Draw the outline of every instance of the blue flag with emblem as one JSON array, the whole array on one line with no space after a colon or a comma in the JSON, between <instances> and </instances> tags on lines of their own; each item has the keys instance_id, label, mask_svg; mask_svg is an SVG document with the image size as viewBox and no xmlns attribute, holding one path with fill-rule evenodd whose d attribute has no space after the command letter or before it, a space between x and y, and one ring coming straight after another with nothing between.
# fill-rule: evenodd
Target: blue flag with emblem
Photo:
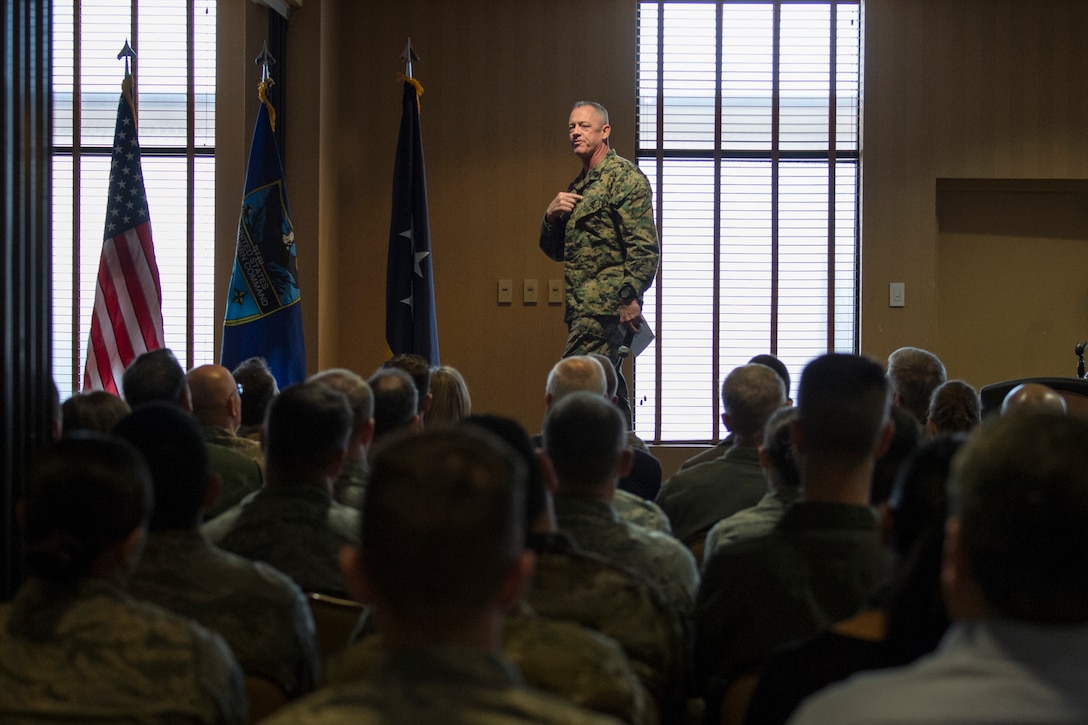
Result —
<instances>
[{"instance_id":1,"label":"blue flag with emblem","mask_svg":"<svg viewBox=\"0 0 1088 725\"><path fill-rule=\"evenodd\" d=\"M250 151L238 229L235 259L228 292L222 339L220 364L231 369L249 357L264 357L280 388L305 379L305 354L295 240L284 182L283 168L274 136L275 112L267 98L268 81L263 81L259 87L261 101Z\"/></svg>"},{"instance_id":2,"label":"blue flag with emblem","mask_svg":"<svg viewBox=\"0 0 1088 725\"><path fill-rule=\"evenodd\" d=\"M433 367L440 364L434 296L427 196L418 99L423 89L415 78L406 78L404 83L402 113L394 170L392 208L387 265L386 318L386 337L391 354L415 353L427 359Z\"/></svg>"}]
</instances>

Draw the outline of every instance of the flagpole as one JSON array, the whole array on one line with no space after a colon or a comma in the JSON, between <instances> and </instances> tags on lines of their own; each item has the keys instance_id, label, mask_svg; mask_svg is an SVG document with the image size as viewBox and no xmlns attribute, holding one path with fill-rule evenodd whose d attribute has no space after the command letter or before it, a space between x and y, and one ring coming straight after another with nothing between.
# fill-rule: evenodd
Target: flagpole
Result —
<instances>
[{"instance_id":1,"label":"flagpole","mask_svg":"<svg viewBox=\"0 0 1088 725\"><path fill-rule=\"evenodd\" d=\"M117 55L117 59L120 60L124 57L125 65L125 77L131 75L130 70L129 59L137 56L131 47L127 38L122 49Z\"/></svg>"},{"instance_id":2,"label":"flagpole","mask_svg":"<svg viewBox=\"0 0 1088 725\"><path fill-rule=\"evenodd\" d=\"M261 83L266 83L270 81L271 76L270 69L276 62L275 58L270 54L267 39L264 42L262 52L256 57L254 62L261 67Z\"/></svg>"},{"instance_id":3,"label":"flagpole","mask_svg":"<svg viewBox=\"0 0 1088 725\"><path fill-rule=\"evenodd\" d=\"M386 341L391 355L411 353L421 355L434 367L440 364L436 318L429 220L420 118L420 97L423 92L422 84L413 76L413 62L420 59L409 38L400 59L405 65L402 92L402 114L394 165L393 188L386 285Z\"/></svg>"},{"instance_id":4,"label":"flagpole","mask_svg":"<svg viewBox=\"0 0 1088 725\"><path fill-rule=\"evenodd\" d=\"M165 343L162 316L162 291L155 255L138 139L134 82L129 61L137 56L127 40L116 58L125 62L125 73L118 105L110 170L102 249L99 265L83 381L83 390L104 390L120 395L123 371L142 353L164 347Z\"/></svg>"},{"instance_id":5,"label":"flagpole","mask_svg":"<svg viewBox=\"0 0 1088 725\"><path fill-rule=\"evenodd\" d=\"M291 220L281 157L276 136L276 111L267 93L274 82L269 69L276 61L269 51L267 41L254 62L261 67L261 80L257 87L260 103L249 154L241 204L234 262L229 285L220 352L220 364L232 370L248 357L264 357L280 389L306 379L306 364L295 234Z\"/></svg>"},{"instance_id":6,"label":"flagpole","mask_svg":"<svg viewBox=\"0 0 1088 725\"><path fill-rule=\"evenodd\" d=\"M400 56L400 60L406 64L405 76L408 78L413 78L413 70L412 66L413 62L420 59L412 47L411 39L409 35L405 49Z\"/></svg>"}]
</instances>

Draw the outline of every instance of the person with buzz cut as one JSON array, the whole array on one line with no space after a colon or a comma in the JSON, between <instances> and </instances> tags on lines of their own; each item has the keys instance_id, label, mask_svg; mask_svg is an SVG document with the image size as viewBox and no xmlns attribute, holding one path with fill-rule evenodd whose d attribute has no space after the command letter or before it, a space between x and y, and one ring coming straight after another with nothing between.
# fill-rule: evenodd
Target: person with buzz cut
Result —
<instances>
[{"instance_id":1,"label":"person with buzz cut","mask_svg":"<svg viewBox=\"0 0 1088 725\"><path fill-rule=\"evenodd\" d=\"M354 417L344 394L319 382L307 382L288 386L275 398L269 410L265 427L266 485L203 526L204 533L215 546L255 561L263 561L286 574L305 591L344 597L346 592L337 562L342 546L358 544L360 510L333 500L333 483L345 460Z\"/></svg>"},{"instance_id":2,"label":"person with buzz cut","mask_svg":"<svg viewBox=\"0 0 1088 725\"><path fill-rule=\"evenodd\" d=\"M528 590L535 560L525 548L525 468L498 439L466 428L452 428L415 435L400 434L375 452L363 513L361 547L345 547L340 558L344 576L354 597L371 606L383 652L367 677L327 687L297 703L283 708L267 721L271 725L296 725L354 723L487 723L498 725L522 723L587 724L620 722L524 686L519 671L502 655L501 636L505 616Z\"/></svg>"},{"instance_id":3,"label":"person with buzz cut","mask_svg":"<svg viewBox=\"0 0 1088 725\"><path fill-rule=\"evenodd\" d=\"M150 468L156 505L150 519L147 542L130 584L132 595L193 619L224 637L246 674L272 681L291 699L307 693L316 686L320 671L315 626L309 606L301 590L285 575L267 565L223 551L210 544L200 530L201 512L218 493L218 480L212 471L206 444L195 421L174 406L158 403L142 406L118 425L115 433L131 443L141 453Z\"/></svg>"}]
</instances>

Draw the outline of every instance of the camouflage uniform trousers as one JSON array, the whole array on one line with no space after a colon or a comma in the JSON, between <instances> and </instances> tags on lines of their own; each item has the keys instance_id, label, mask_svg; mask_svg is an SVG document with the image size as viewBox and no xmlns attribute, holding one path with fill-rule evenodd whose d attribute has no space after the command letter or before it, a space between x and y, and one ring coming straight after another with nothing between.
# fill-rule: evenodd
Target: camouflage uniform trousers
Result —
<instances>
[{"instance_id":1,"label":"camouflage uniform trousers","mask_svg":"<svg viewBox=\"0 0 1088 725\"><path fill-rule=\"evenodd\" d=\"M633 421L629 389L622 371L623 359L620 355L619 350L626 336L626 328L620 326L618 316L604 316L600 317L584 317L572 319L569 325L568 339L562 357L568 357L595 353L604 355L611 360L617 375L617 405L624 416L630 430Z\"/></svg>"}]
</instances>

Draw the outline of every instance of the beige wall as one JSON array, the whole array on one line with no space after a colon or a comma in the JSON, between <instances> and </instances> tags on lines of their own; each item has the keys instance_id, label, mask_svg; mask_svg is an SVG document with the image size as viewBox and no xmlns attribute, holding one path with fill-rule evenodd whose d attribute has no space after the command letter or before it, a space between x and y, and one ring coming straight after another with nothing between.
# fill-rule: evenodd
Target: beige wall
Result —
<instances>
[{"instance_id":1,"label":"beige wall","mask_svg":"<svg viewBox=\"0 0 1088 725\"><path fill-rule=\"evenodd\" d=\"M1077 339L1088 339L1088 295L1081 270L1088 246L1083 178L1088 177L1088 93L1084 81L1088 71L1083 39L1088 35L1088 4L1080 0L1013 1L1007 0L872 0L866 4L863 169L861 350L881 359L898 346L910 344L931 349L946 361L949 374L977 385L1031 375L1074 375L1076 362L1073 347ZM906 283L906 308L888 307L888 283Z\"/></svg>"},{"instance_id":2,"label":"beige wall","mask_svg":"<svg viewBox=\"0 0 1088 725\"><path fill-rule=\"evenodd\" d=\"M422 119L428 178L439 334L443 360L464 372L478 410L511 414L532 430L540 426L543 379L565 340L561 306L521 304L521 280L562 277L561 268L536 249L537 225L545 204L579 171L563 137L567 110L577 98L597 98L612 111L615 146L627 156L634 150L635 0L582 1L422 0L376 3L347 0L308 0L289 25L288 185L299 248L309 370L342 364L368 375L384 358L384 281L393 158L400 113L399 56L409 35L421 58L414 71L423 84ZM1023 374L1070 374L1077 327L1088 340L1084 292L1079 289L1055 310L1072 274L1055 287L1044 275L1047 268L1078 269L1088 229L1077 235L1075 200L1060 233L1040 227L978 225L967 232L939 228L938 181L951 180L942 195L945 219L970 217L970 210L957 211L956 179L997 180L977 193L1009 194L1008 179L1071 180L1088 178L1087 5L1083 0L870 0L865 5L865 46L860 333L862 351L881 359L900 344L926 346L949 360L949 373L978 385ZM227 284L245 157L255 116L256 57L266 33L264 10L249 2L220 3L220 83L219 108L216 282ZM515 280L515 304L496 304L496 283L501 277ZM888 282L906 283L906 308L888 308ZM1069 321L1047 327L1046 346L1038 347L1037 321L1063 316ZM975 259L988 237L1000 237L1005 252ZM1018 251L1052 261L1021 271ZM1012 205L1028 214L1048 206L1022 200ZM1084 193L1059 182L1053 194ZM989 279L1021 282L987 289ZM964 283L964 267L979 274ZM984 204L1007 205L992 195ZM990 292L1004 302L996 309Z\"/></svg>"},{"instance_id":3,"label":"beige wall","mask_svg":"<svg viewBox=\"0 0 1088 725\"><path fill-rule=\"evenodd\" d=\"M634 3L619 0L526 2L500 0L439 0L375 3L346 0L308 0L289 25L287 182L297 240L310 371L341 364L367 375L385 359L384 324L385 269L394 154L401 111L400 55L409 36L421 58L413 70L425 88L421 108L428 183L439 339L443 361L461 370L471 388L475 410L507 413L535 431L543 414L543 380L566 340L562 306L547 304L546 280L562 277L562 266L547 259L537 248L538 223L548 202L581 168L566 143L565 128L570 104L583 97L598 100L611 108L616 149L629 157L634 149L635 26ZM253 63L265 34L264 11L248 1L220 5L221 32L245 42L221 43L220 98L246 98L243 104L220 104L217 231L223 241L217 255L217 282L227 284L246 150L254 121L256 70ZM521 281L538 278L544 292L536 306L521 303ZM496 286L501 277L515 280L515 303L498 306Z\"/></svg>"}]
</instances>

